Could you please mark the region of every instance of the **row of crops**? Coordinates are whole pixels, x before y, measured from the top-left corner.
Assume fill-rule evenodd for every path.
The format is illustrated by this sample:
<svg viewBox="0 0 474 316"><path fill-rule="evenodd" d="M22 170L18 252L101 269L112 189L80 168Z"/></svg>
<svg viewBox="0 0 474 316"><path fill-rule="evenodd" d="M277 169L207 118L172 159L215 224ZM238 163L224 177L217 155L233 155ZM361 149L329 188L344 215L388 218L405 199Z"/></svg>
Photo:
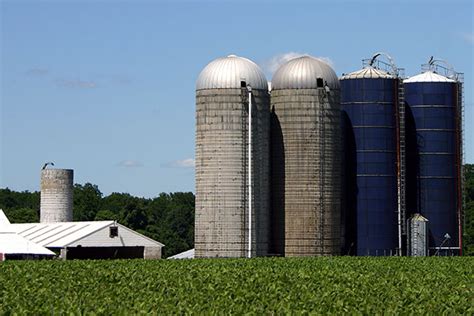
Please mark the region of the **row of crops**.
<svg viewBox="0 0 474 316"><path fill-rule="evenodd" d="M173 261L169 260L148 261L140 260L93 261L8 261L0 264L0 314L43 314L76 313L120 314L153 313L166 314L175 313L224 314L231 313L284 314L293 312L333 314L337 313L390 314L408 313L435 314L474 314L474 258L463 257L397 258L369 258L335 257L331 258L306 258L218 259Z"/></svg>

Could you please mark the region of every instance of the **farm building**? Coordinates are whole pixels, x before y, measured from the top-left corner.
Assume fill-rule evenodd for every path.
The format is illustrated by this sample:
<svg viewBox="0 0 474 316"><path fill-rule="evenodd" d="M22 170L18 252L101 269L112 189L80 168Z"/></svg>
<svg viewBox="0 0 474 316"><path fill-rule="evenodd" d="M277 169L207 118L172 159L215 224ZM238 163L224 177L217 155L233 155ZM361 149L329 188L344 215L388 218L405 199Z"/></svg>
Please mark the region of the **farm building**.
<svg viewBox="0 0 474 316"><path fill-rule="evenodd" d="M128 228L114 221L94 221L92 222L76 222L42 223L10 224L11 229L20 236L25 238L41 246L49 249L60 255L64 259L120 259L131 258L160 259L161 255L163 244L151 239Z"/></svg>
<svg viewBox="0 0 474 316"><path fill-rule="evenodd" d="M1 209L0 210L0 261L7 259L36 259L52 257L55 253L19 235L13 230L9 221Z"/></svg>
<svg viewBox="0 0 474 316"><path fill-rule="evenodd" d="M156 241L134 231L114 221L74 222L37 223L11 224L1 209L0 211L0 253L6 254L6 257L22 259L51 257L58 254L63 259L119 259L131 258L160 259L162 251L163 244Z"/></svg>
<svg viewBox="0 0 474 316"><path fill-rule="evenodd" d="M168 257L168 259L194 259L195 257L195 248L188 250L177 254L172 256Z"/></svg>

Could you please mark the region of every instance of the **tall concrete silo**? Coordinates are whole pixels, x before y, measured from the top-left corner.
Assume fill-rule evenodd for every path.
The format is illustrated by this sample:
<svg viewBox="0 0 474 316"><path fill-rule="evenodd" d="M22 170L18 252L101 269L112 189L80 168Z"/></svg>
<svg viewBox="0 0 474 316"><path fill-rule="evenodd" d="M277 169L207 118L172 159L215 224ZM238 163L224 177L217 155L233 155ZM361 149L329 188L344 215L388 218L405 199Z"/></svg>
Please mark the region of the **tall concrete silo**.
<svg viewBox="0 0 474 316"><path fill-rule="evenodd" d="M322 60L309 56L304 56L292 60L281 66L273 76L271 98L272 125L271 136L271 154L272 216L276 218L274 226L278 229L273 232L273 238L276 243L276 252L286 256L339 255L341 248L341 122L339 81L333 69Z"/></svg>
<svg viewBox="0 0 474 316"><path fill-rule="evenodd" d="M444 62L431 59L429 63L423 66L423 72L404 81L407 110L407 170L409 190L407 190L407 209L415 213L419 213L429 221L429 254L459 254L461 250L462 188L462 74L458 74L448 65Z"/></svg>
<svg viewBox="0 0 474 316"><path fill-rule="evenodd" d="M398 187L399 163L399 148L398 143L399 135L398 122L399 110L398 93L399 89L398 68L394 65L390 56L386 55L390 62L379 64L377 58L382 53L377 53L363 69L344 75L340 78L341 90L341 105L343 117L343 125L345 137L344 141L345 163L346 197L345 212L346 224L346 254L365 256L372 256L395 255L402 246L401 237L397 232L398 222L397 214L399 210Z"/></svg>
<svg viewBox="0 0 474 316"><path fill-rule="evenodd" d="M197 79L196 90L196 202L195 229L195 257L247 257L250 249L251 256L264 256L268 254L269 232L269 125L269 97L267 81L263 73L257 65L246 58L232 55L212 61L204 68ZM251 141L249 144L249 103L251 99ZM249 246L249 221L251 234ZM251 144L251 152L249 160L249 148Z"/></svg>
<svg viewBox="0 0 474 316"><path fill-rule="evenodd" d="M41 172L41 181L40 222L42 223L67 222L73 220L73 170L69 169L43 169Z"/></svg>

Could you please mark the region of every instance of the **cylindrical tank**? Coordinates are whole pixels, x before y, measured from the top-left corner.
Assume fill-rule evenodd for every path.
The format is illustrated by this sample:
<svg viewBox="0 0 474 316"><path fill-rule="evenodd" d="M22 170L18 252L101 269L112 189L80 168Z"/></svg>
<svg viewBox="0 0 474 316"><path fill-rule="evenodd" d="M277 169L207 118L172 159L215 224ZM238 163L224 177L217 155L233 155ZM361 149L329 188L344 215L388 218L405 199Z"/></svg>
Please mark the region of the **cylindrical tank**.
<svg viewBox="0 0 474 316"><path fill-rule="evenodd" d="M252 173L252 208L251 225L252 237L251 256L264 256L268 254L270 201L269 196L269 97L267 81L261 69L254 63L246 58L231 55L213 61L204 68L197 79L196 91L196 181L195 257L247 257L249 248L248 243L249 213L248 130L249 91L252 99L252 151L251 155Z"/></svg>
<svg viewBox="0 0 474 316"><path fill-rule="evenodd" d="M458 207L460 206L459 189L460 174L459 170L460 164L459 122L458 95L459 83L451 79L431 71L427 71L423 73L404 80L407 120L407 174L408 178L407 189L407 211L414 213L419 213L429 221L429 253L451 254L459 251L459 229Z"/></svg>
<svg viewBox="0 0 474 316"><path fill-rule="evenodd" d="M272 215L275 219L274 224L273 239L276 244L276 252L285 256L339 255L341 247L341 138L339 81L333 69L323 61L310 56L304 56L290 60L279 68L273 76L271 98L271 157Z"/></svg>
<svg viewBox="0 0 474 316"><path fill-rule="evenodd" d="M345 173L346 189L346 203L344 212L346 216L346 254L350 254L362 256L379 256L396 254L397 244L397 210L398 206L397 193L397 131L396 116L398 112L397 97L398 79L382 70L368 66L361 70L342 76L340 80L341 88L341 106L343 116L345 162L346 166L353 166Z"/></svg>
<svg viewBox="0 0 474 316"><path fill-rule="evenodd" d="M69 169L43 169L41 172L41 181L40 222L43 223L68 222L73 220L73 170Z"/></svg>

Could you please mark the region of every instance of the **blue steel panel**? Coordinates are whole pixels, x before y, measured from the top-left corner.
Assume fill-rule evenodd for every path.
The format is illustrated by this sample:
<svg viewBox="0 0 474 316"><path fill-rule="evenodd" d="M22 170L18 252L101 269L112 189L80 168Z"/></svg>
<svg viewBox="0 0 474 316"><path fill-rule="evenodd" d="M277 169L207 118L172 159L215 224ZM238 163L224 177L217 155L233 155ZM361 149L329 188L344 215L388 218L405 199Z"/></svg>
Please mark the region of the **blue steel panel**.
<svg viewBox="0 0 474 316"><path fill-rule="evenodd" d="M354 243L357 255L387 255L394 254L397 246L397 199L396 156L395 93L396 83L394 79L350 79L341 81L341 99L342 109L348 117L350 122L348 129L354 134L355 142L355 153L354 157L345 156L356 161L345 162L349 164L355 164L356 187L351 189L357 192L353 204L347 206L349 212L355 213L355 223L346 223L346 225L356 225L356 230Z"/></svg>
<svg viewBox="0 0 474 316"><path fill-rule="evenodd" d="M457 177L456 168L457 164L456 157L456 113L454 91L454 83L426 82L405 84L405 99L410 111L416 132L416 140L412 140L416 145L415 154L417 161L407 161L407 164L414 164L412 170L416 170L417 177L412 179L416 182L416 201L412 201L408 207L413 211L419 212L429 220L428 226L429 230L429 247L441 247L445 234L449 233L451 240L449 246L458 246L457 203Z"/></svg>

